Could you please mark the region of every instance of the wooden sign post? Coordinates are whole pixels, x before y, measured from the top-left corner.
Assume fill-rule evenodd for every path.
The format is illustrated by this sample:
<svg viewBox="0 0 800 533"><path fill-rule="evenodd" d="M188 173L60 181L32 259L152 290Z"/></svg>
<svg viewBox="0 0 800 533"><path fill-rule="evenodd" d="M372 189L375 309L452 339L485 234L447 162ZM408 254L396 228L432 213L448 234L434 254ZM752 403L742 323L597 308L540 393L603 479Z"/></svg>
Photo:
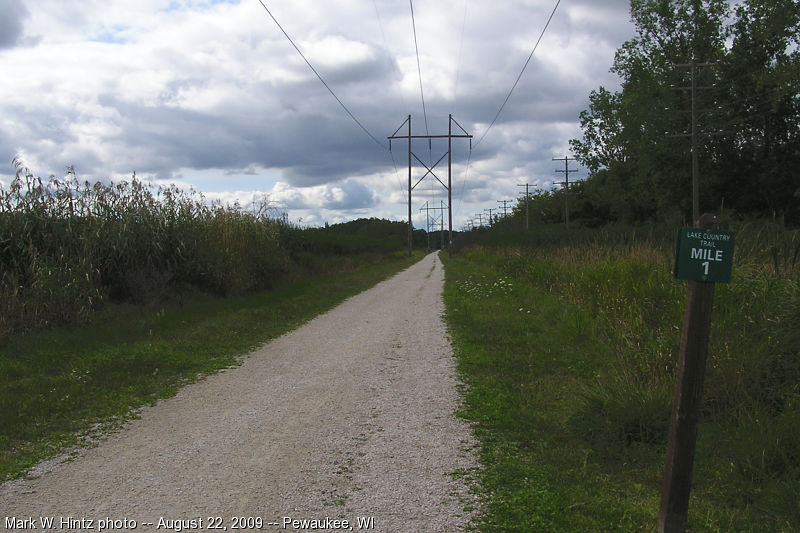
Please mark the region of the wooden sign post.
<svg viewBox="0 0 800 533"><path fill-rule="evenodd" d="M670 425L669 437L658 524L658 533L684 533L687 525L688 505L697 433L697 429L708 348L715 282L729 282L733 256L733 233L717 231L718 221L714 215L703 214L695 228L680 228L675 265L675 276L679 279L688 279L687 296L680 347L677 378Z"/></svg>

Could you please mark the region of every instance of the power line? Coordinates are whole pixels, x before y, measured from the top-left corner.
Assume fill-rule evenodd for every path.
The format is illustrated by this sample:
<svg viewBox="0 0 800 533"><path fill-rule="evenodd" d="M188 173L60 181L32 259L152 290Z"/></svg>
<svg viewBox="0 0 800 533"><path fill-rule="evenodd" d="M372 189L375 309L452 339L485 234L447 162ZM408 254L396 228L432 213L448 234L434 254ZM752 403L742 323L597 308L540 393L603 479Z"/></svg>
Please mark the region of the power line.
<svg viewBox="0 0 800 533"><path fill-rule="evenodd" d="M463 16L458 59L453 94L453 100L451 104L451 115L454 110L458 92L460 77L464 39L467 16L468 0L464 0L464 11ZM469 155L462 182L462 186L456 202L455 215L458 215L460 211L460 204L461 204L468 175L471 159L471 146Z"/></svg>
<svg viewBox="0 0 800 533"><path fill-rule="evenodd" d="M478 141L474 144L476 148L482 141L488 132L495 123L512 94L521 78L525 70L533 56L553 17L560 3L560 0L557 1L542 31L524 65L500 108L492 121Z"/></svg>
<svg viewBox="0 0 800 533"><path fill-rule="evenodd" d="M451 106L451 114L455 112L454 108L457 95L459 82L463 48L465 30L466 24L468 0L464 0L464 13L461 33L459 50L455 80L453 94L453 100Z"/></svg>
<svg viewBox="0 0 800 533"><path fill-rule="evenodd" d="M413 6L413 1L409 0L411 11L412 24L414 40L418 69L422 104L426 131L426 135L429 135L427 115L426 110L423 87L419 54L417 39L417 34L416 30L414 13Z"/></svg>
<svg viewBox="0 0 800 533"><path fill-rule="evenodd" d="M385 46L387 46L387 51L388 49L388 45L385 34L382 22L380 16L376 0L373 0L373 3L380 30L382 35Z"/></svg>
<svg viewBox="0 0 800 533"><path fill-rule="evenodd" d="M376 16L383 40L385 48L388 54L389 47L380 15L376 0L373 0L373 4ZM389 151L395 171L398 184L400 190L405 197L406 192L403 186L401 177L400 177L398 168L391 149ZM403 103L403 107L406 107L402 91L400 91L400 96Z"/></svg>
<svg viewBox="0 0 800 533"><path fill-rule="evenodd" d="M456 203L456 207L455 211L457 216L460 212L460 207L463 201L463 197L468 176L470 168L471 161L472 149L470 149L466 166L464 173L461 190L459 194L459 197Z"/></svg>
<svg viewBox="0 0 800 533"><path fill-rule="evenodd" d="M386 36L376 0L373 0L374 9L375 9L376 16L383 40L385 49L388 55L390 52L390 48ZM403 109L407 107L404 95L402 90L400 90L399 95L403 105Z"/></svg>
<svg viewBox="0 0 800 533"><path fill-rule="evenodd" d="M397 166L396 161L391 150L389 150L390 155L395 169L396 176L398 180L398 184L406 202L408 199L407 194L404 188L403 187L402 180L399 175L399 170Z"/></svg>
<svg viewBox="0 0 800 533"><path fill-rule="evenodd" d="M699 164L697 140L697 110L696 105L697 95L697 91L701 89L710 89L714 87L697 87L697 68L707 66L712 67L716 66L716 62L697 62L693 56L690 63L682 64L675 64L674 67L686 67L690 68L691 85L687 88L681 87L676 89L682 90L687 89L691 91L691 140L692 146L691 150L692 162L692 219L694 224L699 224L700 215L699 208Z"/></svg>
<svg viewBox="0 0 800 533"><path fill-rule="evenodd" d="M261 5L292 45L308 66L314 73L329 92L352 119L371 139L383 149L388 150L389 148L368 131L366 128L355 116L339 98L305 56L267 7L262 0L258 0Z"/></svg>
<svg viewBox="0 0 800 533"><path fill-rule="evenodd" d="M502 208L503 212L503 217L507 217L508 215L508 204L512 202L511 200L499 200L496 202L504 204Z"/></svg>
<svg viewBox="0 0 800 533"><path fill-rule="evenodd" d="M564 185L565 197L565 226L567 230L569 227L569 211L568 206L569 184L569 174L572 172L577 172L577 170L573 170L569 169L568 161L575 159L565 156L562 158L552 158L553 161L564 161L565 165L565 170L560 170L556 169L555 172L560 172L565 174L565 181L557 183Z"/></svg>

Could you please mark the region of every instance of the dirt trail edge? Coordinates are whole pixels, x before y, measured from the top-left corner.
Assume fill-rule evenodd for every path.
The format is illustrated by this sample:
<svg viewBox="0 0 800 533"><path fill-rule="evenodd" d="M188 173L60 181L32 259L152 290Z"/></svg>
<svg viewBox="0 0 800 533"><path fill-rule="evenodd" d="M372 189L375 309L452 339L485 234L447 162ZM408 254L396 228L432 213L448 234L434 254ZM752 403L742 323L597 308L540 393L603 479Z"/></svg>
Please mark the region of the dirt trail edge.
<svg viewBox="0 0 800 533"><path fill-rule="evenodd" d="M252 529L261 521L263 530L369 530L385 532L464 531L478 503L460 473L476 470L475 443L467 423L453 415L460 402L454 362L442 315L443 270L437 254L430 254L417 264L248 355L241 365L185 387L174 397L142 410L140 416L94 448L81 450L73 461L39 466L36 478L11 481L0 486L0 527L21 529L19 520L32 520L40 531L50 517L54 531L126 530L135 524L136 531Z"/></svg>

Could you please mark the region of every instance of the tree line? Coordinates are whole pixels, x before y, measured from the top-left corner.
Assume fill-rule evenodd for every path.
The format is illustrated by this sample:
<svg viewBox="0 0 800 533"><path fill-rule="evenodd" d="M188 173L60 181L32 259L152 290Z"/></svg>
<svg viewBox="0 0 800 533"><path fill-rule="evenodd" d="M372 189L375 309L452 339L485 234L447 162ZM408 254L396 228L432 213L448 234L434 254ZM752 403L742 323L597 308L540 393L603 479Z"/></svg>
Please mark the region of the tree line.
<svg viewBox="0 0 800 533"><path fill-rule="evenodd" d="M695 64L695 99L701 211L720 212L746 217L775 217L792 226L800 225L800 4L797 0L745 0L735 6L723 0L631 0L630 14L637 33L617 50L611 71L621 77L621 89L613 91L601 86L589 94L589 108L579 113L583 138L569 141L574 156L589 172L589 177L569 188L570 219L593 227L611 222L691 221L691 110L692 60ZM532 196L531 219L549 222L563 220L564 191L538 191ZM521 202L515 214L524 218L525 204Z"/></svg>

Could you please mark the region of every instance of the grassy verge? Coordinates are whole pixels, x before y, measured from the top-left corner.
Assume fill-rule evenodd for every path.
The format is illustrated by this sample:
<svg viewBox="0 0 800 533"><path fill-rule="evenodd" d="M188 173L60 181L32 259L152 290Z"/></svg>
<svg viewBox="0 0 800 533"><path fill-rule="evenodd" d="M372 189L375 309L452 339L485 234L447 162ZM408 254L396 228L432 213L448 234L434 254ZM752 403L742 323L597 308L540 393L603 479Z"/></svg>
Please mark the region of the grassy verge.
<svg viewBox="0 0 800 533"><path fill-rule="evenodd" d="M477 247L444 261L446 314L463 378L468 386L464 415L476 423L485 470L480 481L488 511L478 529L485 531L655 531L684 298L683 284L672 279L670 245L631 241L614 245L550 246L534 249L509 246ZM730 286L718 286L689 520L693 531L795 531L800 529L800 440L791 425L800 412L799 296L796 270L779 278L769 265L750 263L744 254Z"/></svg>
<svg viewBox="0 0 800 533"><path fill-rule="evenodd" d="M383 262L366 264L335 274L322 275L281 288L244 297L190 302L181 308L169 309L152 316L144 316L134 307L118 307L114 316L107 316L86 327L57 329L17 336L4 341L0 349L0 479L18 476L39 460L79 441L82 435L99 425L106 430L116 420L124 419L135 408L174 394L178 387L201 376L237 364L237 357L295 327L419 260L420 252L409 261L402 252Z"/></svg>
<svg viewBox="0 0 800 533"><path fill-rule="evenodd" d="M481 483L487 499L488 510L480 529L487 531L638 531L647 519L647 509L653 506L655 495L641 483L626 483L625 476L612 480L592 456L589 446L572 435L566 423L579 406L578 386L582 382L588 382L612 356L610 347L594 338L595 319L574 306L565 305L552 296L520 283L485 266L459 257L446 262L447 285L445 291L447 314L461 370L469 387L465 415L476 422L481 443L481 460L485 468Z"/></svg>

